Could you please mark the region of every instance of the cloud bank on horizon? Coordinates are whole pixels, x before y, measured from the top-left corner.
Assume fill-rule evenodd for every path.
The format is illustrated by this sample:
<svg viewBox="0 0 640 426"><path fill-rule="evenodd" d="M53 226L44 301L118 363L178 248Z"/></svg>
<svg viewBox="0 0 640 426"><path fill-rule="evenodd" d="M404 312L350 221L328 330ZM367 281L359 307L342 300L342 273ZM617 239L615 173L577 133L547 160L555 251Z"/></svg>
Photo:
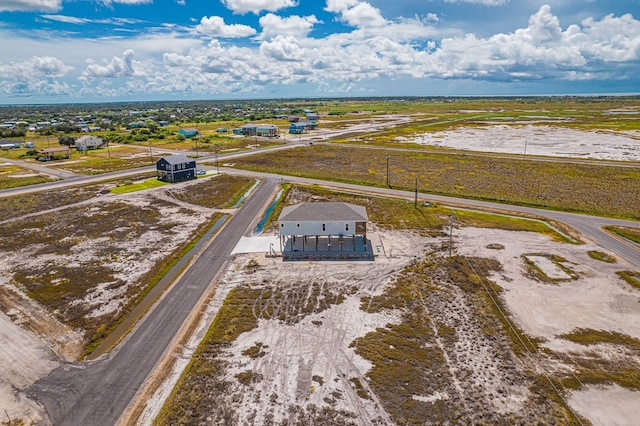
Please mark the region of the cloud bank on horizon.
<svg viewBox="0 0 640 426"><path fill-rule="evenodd" d="M0 4L0 103L89 102L97 101L361 96L512 95L543 94L640 93L640 5L634 0L611 2L567 0L432 0L420 2L409 0L325 0L95 0L79 2L70 0L3 0Z"/></svg>

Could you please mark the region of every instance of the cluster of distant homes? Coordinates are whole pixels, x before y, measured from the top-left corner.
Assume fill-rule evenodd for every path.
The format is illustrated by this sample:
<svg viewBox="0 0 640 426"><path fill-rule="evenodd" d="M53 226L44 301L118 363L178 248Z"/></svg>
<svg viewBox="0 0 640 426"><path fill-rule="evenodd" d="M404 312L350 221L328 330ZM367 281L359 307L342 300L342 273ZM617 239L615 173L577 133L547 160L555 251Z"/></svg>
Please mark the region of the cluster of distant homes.
<svg viewBox="0 0 640 426"><path fill-rule="evenodd" d="M60 159L70 158L71 150L70 146L57 146L55 147L51 147L43 148L38 151L38 160L43 161L48 161ZM76 139L74 144L77 151L85 152L89 150L102 148L109 143L104 139L89 135L85 135ZM27 141L22 145L13 141L2 139L4 140L0 140L0 149L8 149L25 148L32 149L37 146L31 141Z"/></svg>
<svg viewBox="0 0 640 426"><path fill-rule="evenodd" d="M273 124L256 124L248 123L232 130L233 135L266 137L271 138L276 138L280 136L280 130L278 126ZM308 119L306 120L300 120L299 117L290 117L289 134L301 134L317 128L317 121ZM177 132L186 138L191 138L197 136L199 133L196 128L182 128ZM222 133L228 133L228 128L218 128L215 132Z"/></svg>
<svg viewBox="0 0 640 426"><path fill-rule="evenodd" d="M249 123L233 129L232 133L236 135L276 138L280 136L280 130L278 126L273 124L253 124ZM288 116L287 119L290 123L289 128L289 134L301 134L317 128L316 121L320 115L305 110L307 119L303 120L298 116ZM83 152L108 146L108 141L91 135L84 135L75 140L74 144L77 151ZM70 158L71 150L71 146L59 146L61 147L43 148L38 151L40 161L49 161L57 159L61 159ZM35 144L31 141L27 142L22 145L13 141L4 139L0 141L0 149L29 148L35 148ZM186 138L192 138L200 134L196 128L182 128L177 132ZM195 161L193 167L189 164L185 166L179 166L189 170L193 169L193 175L195 178ZM228 133L228 128L218 128L215 132L222 133ZM131 123L130 128L140 127L145 123ZM52 122L40 122L36 124L39 127L52 124ZM167 179L174 181L172 177ZM169 123L158 123L162 125ZM186 172L185 176L190 174Z"/></svg>
<svg viewBox="0 0 640 426"><path fill-rule="evenodd" d="M26 126L28 130L34 132L42 129L47 127L54 126L62 123L54 119L50 121L42 121L34 123L29 123L25 121L5 121L4 123L0 123L0 128L5 128L9 129L14 128L18 126ZM92 123L88 123L83 120L81 120L75 124L79 131L84 132L94 132L102 130L101 126L91 126ZM102 120L103 123L107 123L111 120L103 119Z"/></svg>

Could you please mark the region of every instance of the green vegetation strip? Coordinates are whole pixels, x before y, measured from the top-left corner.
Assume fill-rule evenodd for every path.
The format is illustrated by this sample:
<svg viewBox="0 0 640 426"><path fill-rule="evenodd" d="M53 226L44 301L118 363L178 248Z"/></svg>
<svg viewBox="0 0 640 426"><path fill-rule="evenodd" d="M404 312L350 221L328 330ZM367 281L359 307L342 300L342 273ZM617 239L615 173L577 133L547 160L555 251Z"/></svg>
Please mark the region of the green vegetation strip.
<svg viewBox="0 0 640 426"><path fill-rule="evenodd" d="M604 229L618 235L623 238L627 239L637 244L640 244L640 228L626 227L608 226Z"/></svg>
<svg viewBox="0 0 640 426"><path fill-rule="evenodd" d="M593 251L588 251L588 255L592 258L607 263L616 263L616 258L610 254L598 251L595 251L591 250Z"/></svg>
<svg viewBox="0 0 640 426"><path fill-rule="evenodd" d="M139 183L135 183L135 184L130 181L125 181L121 184L111 189L112 194L118 194L129 193L147 189L157 188L168 184L156 178L151 178Z"/></svg>
<svg viewBox="0 0 640 426"><path fill-rule="evenodd" d="M251 170L375 186L386 186L386 157L389 156L390 170L389 182L394 189L414 190L417 177L419 191L468 198L594 214L617 216L638 219L640 215L636 206L640 205L640 170L619 168L605 165L526 161L521 159L513 159L482 157L451 153L434 154L413 150L391 150L313 145L236 159L236 167Z"/></svg>
<svg viewBox="0 0 640 426"><path fill-rule="evenodd" d="M621 271L616 273L619 276L629 284L633 287L640 290L640 272L626 271Z"/></svg>

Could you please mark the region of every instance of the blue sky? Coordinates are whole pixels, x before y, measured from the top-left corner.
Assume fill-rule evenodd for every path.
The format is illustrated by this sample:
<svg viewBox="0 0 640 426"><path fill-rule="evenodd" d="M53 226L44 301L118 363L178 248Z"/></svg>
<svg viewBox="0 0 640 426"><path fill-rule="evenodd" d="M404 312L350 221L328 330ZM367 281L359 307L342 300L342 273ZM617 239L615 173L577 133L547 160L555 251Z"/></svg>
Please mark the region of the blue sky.
<svg viewBox="0 0 640 426"><path fill-rule="evenodd" d="M373 96L430 96L640 93L640 0L555 0L105 0L0 0L0 104L153 100L226 99Z"/></svg>

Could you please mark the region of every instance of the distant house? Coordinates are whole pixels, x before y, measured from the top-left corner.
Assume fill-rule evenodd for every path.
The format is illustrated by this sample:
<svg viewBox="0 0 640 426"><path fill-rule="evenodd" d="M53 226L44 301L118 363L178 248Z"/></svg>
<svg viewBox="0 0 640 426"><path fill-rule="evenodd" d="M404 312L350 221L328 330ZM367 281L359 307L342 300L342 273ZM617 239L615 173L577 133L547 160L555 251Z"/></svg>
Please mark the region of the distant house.
<svg viewBox="0 0 640 426"><path fill-rule="evenodd" d="M319 114L315 113L307 113L306 116L307 120L318 120L320 118Z"/></svg>
<svg viewBox="0 0 640 426"><path fill-rule="evenodd" d="M315 130L317 126L316 121L303 120L305 121L300 121L296 123L292 123L289 127L289 134L297 134L306 133L310 130Z"/></svg>
<svg viewBox="0 0 640 426"><path fill-rule="evenodd" d="M89 150L101 148L106 143L103 139L93 136L85 135L78 138L75 142L75 146L77 150L85 152Z"/></svg>
<svg viewBox="0 0 640 426"><path fill-rule="evenodd" d="M38 161L50 161L62 159L66 159L70 158L71 154L71 149L67 146L63 146L59 147L45 148L39 150L39 154Z"/></svg>
<svg viewBox="0 0 640 426"><path fill-rule="evenodd" d="M277 126L272 124L264 124L256 126L256 136L271 137L278 137L279 135L279 130Z"/></svg>
<svg viewBox="0 0 640 426"><path fill-rule="evenodd" d="M178 133L182 135L186 138L191 138L199 134L198 130L195 128L183 128L179 130Z"/></svg>
<svg viewBox="0 0 640 426"><path fill-rule="evenodd" d="M234 128L233 130L233 134L240 135L248 136L252 136L256 135L257 127L257 125L248 123L238 128Z"/></svg>
<svg viewBox="0 0 640 426"><path fill-rule="evenodd" d="M226 128L217 128L216 131L218 133L227 133L228 131L228 129Z"/></svg>
<svg viewBox="0 0 640 426"><path fill-rule="evenodd" d="M1 140L0 141L0 148L5 149L9 149L18 148L21 146L17 143L9 140L3 139Z"/></svg>
<svg viewBox="0 0 640 426"><path fill-rule="evenodd" d="M187 157L184 155L174 155L163 157L156 162L157 176L158 179L166 182L178 182L187 180L196 179L196 161Z"/></svg>
<svg viewBox="0 0 640 426"><path fill-rule="evenodd" d="M138 128L142 128L146 127L146 122L142 121L135 121L137 122L132 122L127 125L128 128L133 129Z"/></svg>
<svg viewBox="0 0 640 426"><path fill-rule="evenodd" d="M34 148L36 147L35 143L31 141L27 141L24 146L26 148Z"/></svg>

